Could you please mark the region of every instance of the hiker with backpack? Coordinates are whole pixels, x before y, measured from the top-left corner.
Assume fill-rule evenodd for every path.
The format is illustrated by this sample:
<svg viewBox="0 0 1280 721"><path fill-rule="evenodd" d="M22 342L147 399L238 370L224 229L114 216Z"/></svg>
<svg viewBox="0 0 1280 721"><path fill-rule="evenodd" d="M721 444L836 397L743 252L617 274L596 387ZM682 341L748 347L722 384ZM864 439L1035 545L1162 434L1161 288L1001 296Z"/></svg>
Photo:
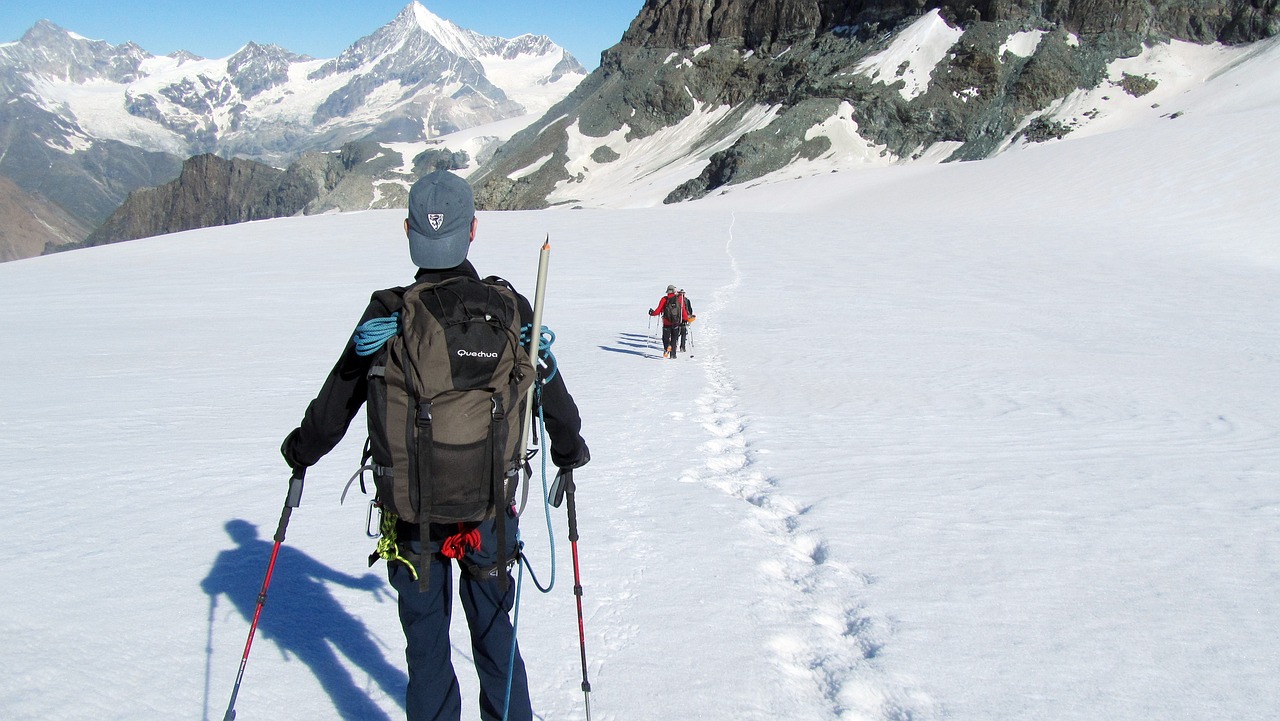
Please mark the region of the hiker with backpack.
<svg viewBox="0 0 1280 721"><path fill-rule="evenodd" d="M361 405L365 405L370 434L365 453L372 466L382 536L370 561L387 560L389 581L398 594L399 616L406 639L408 674L406 709L408 721L459 721L461 713L460 687L452 666L449 629L453 579L451 559L460 563L458 592L469 627L474 664L479 680L481 717L486 721L532 721L526 673L509 616L516 591L510 572L519 555L514 495L524 463L523 405L534 376L548 374L537 393L550 442L550 460L561 469L579 468L590 460L578 410L559 370L552 372L531 359L520 336L531 327L533 308L507 281L494 277L482 279L466 257L477 228L472 190L464 179L443 170L424 175L410 189L405 227L411 259L419 267L412 285L375 292L356 329L299 425L285 440L280 451L297 475L338 445Z"/></svg>
<svg viewBox="0 0 1280 721"><path fill-rule="evenodd" d="M680 324L679 333L679 348L680 352L685 352L689 326L696 318L693 312L692 306L684 289L680 289L676 294L683 300L684 312L684 318Z"/></svg>
<svg viewBox="0 0 1280 721"><path fill-rule="evenodd" d="M683 328L687 334L686 324L695 318L692 313L692 309L683 291L677 292L675 285L669 285L666 290L666 294L660 300L656 307L649 309L649 316L662 316L664 358L676 358L677 349L684 350L681 340Z"/></svg>

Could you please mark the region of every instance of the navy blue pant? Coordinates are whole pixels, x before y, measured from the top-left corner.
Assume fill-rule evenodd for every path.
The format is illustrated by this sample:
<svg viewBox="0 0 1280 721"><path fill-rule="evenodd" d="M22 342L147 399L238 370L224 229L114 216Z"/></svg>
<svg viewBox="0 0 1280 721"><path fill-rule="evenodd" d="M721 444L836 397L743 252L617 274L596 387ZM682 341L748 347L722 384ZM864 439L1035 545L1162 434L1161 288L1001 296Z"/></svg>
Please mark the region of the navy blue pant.
<svg viewBox="0 0 1280 721"><path fill-rule="evenodd" d="M453 588L452 562L435 555L429 566L430 583L425 593L404 563L389 563L389 580L398 593L399 616L406 639L406 655L409 678L406 701L407 721L460 721L461 701L458 681L452 664L449 629L452 612ZM481 568L493 566L498 560L494 524L491 520L480 523L481 546L464 557L458 592L470 633L473 658L480 685L479 706L483 721L501 721L507 692L508 673L511 669L510 698L506 718L510 721L533 721L526 672L517 647L512 665L513 631L509 615L515 596L515 581L502 569L508 580L505 594L497 578L475 579L465 569L467 562ZM444 535L454 529L433 526L433 540L428 550L438 550L437 529ZM507 520L509 550L515 547L515 520Z"/></svg>

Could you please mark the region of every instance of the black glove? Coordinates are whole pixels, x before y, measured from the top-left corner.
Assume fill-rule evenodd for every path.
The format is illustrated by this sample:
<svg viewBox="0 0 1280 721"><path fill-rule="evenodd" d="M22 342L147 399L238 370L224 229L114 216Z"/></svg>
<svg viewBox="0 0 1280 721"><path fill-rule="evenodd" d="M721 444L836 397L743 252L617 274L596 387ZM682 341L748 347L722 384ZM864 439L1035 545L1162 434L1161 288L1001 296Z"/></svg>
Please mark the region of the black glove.
<svg viewBox="0 0 1280 721"><path fill-rule="evenodd" d="M283 440L280 450L282 455L293 472L295 477L302 477L308 465L299 462L294 455L293 450L301 431L301 428L296 428Z"/></svg>
<svg viewBox="0 0 1280 721"><path fill-rule="evenodd" d="M590 453L587 445L584 441L579 444L578 452L570 457L553 458L555 465L561 469L575 469L586 465L591 459Z"/></svg>

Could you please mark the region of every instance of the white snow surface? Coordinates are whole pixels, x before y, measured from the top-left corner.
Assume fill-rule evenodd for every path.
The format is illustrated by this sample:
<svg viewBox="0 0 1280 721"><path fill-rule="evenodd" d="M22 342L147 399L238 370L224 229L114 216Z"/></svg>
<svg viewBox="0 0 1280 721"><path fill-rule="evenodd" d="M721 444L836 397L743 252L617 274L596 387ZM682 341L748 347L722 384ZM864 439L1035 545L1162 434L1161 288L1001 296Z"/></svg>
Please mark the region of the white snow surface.
<svg viewBox="0 0 1280 721"><path fill-rule="evenodd" d="M554 205L617 208L656 207L677 186L698 176L712 155L728 148L743 134L767 126L781 108L760 105L736 111L731 105L709 106L694 100L695 110L677 124L663 128L643 138L627 140L628 125L602 138L582 134L577 121L567 129L569 159L565 166L572 178L559 182L547 201ZM598 162L591 156L601 146L613 150L619 158L608 162ZM510 176L514 179L535 172L545 158Z"/></svg>
<svg viewBox="0 0 1280 721"><path fill-rule="evenodd" d="M1015 55L1028 58L1032 56L1046 32L1041 30L1017 32L1011 35L1005 43L1000 47L998 55L1003 56L1006 51Z"/></svg>
<svg viewBox="0 0 1280 721"><path fill-rule="evenodd" d="M553 349L581 409L594 460L577 473L581 572L592 717L606 721L951 720L1269 721L1280 716L1280 295L1280 123L1280 84L1266 66L1242 62L1175 100L1181 117L1043 146L1015 148L987 162L897 166L788 180L676 207L482 214L472 260L531 294L538 247L548 233L553 247L545 322L558 335ZM289 475L276 449L316 392L372 292L412 278L397 210L249 222L0 264L0 464L10 479L0 532L0 718L40 720L222 718L250 624L228 595L203 592L205 578L250 607L262 582ZM392 598L380 565L367 570L363 496L337 503L365 435L358 419L342 445L309 472L302 506L293 513L236 706L240 718L337 719L354 704L377 708L363 718L401 717L402 639ZM519 629L538 719L585 719L565 513L553 511L557 587L544 597L524 577ZM646 313L669 282L687 289L697 315L689 356L659 359ZM551 557L540 503L532 501L521 529L544 584ZM478 716L464 623L452 629L467 718ZM239 548L223 528L236 518L258 526L259 542Z"/></svg>

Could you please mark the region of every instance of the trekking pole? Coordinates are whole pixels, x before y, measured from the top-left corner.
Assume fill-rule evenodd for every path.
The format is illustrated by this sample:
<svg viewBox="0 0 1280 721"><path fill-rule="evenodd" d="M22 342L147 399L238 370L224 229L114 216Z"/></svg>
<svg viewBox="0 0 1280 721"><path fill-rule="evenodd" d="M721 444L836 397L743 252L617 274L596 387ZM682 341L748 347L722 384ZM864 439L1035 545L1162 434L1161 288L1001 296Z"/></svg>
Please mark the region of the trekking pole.
<svg viewBox="0 0 1280 721"><path fill-rule="evenodd" d="M590 705L590 694L591 688L588 676L585 642L585 632L582 605L583 589L581 582L577 542L579 537L578 533L575 497L575 487L572 477L572 469L561 469L552 487L552 505L558 508L563 499L567 496L568 504L567 508L568 516L569 539L571 543L574 577L574 592L576 599L582 675L581 687L584 694L584 701L587 721L591 720Z"/></svg>
<svg viewBox="0 0 1280 721"><path fill-rule="evenodd" d="M536 377L542 338L542 318L545 294L545 289L550 250L549 234L547 234L539 254L539 261L533 308L533 313L529 353L534 369L535 381L530 387L525 400L525 410L520 433L522 448L528 449L532 428L533 408L536 389L538 385ZM528 498L529 484L525 483L517 515L522 514Z"/></svg>
<svg viewBox="0 0 1280 721"><path fill-rule="evenodd" d="M212 641L217 595L213 593L210 597L206 644L206 663L201 721L208 721L211 672L213 648Z"/></svg>
<svg viewBox="0 0 1280 721"><path fill-rule="evenodd" d="M288 493L274 538L274 546L257 601L256 607L244 649L238 673L223 721L233 721L236 717L235 704L244 674L252 643L267 596L267 592L272 576L280 548L285 538L286 529L293 509L299 506L302 493L305 470L297 470L290 479Z"/></svg>

